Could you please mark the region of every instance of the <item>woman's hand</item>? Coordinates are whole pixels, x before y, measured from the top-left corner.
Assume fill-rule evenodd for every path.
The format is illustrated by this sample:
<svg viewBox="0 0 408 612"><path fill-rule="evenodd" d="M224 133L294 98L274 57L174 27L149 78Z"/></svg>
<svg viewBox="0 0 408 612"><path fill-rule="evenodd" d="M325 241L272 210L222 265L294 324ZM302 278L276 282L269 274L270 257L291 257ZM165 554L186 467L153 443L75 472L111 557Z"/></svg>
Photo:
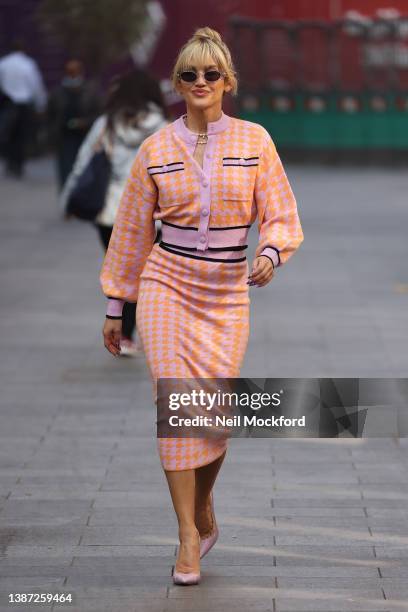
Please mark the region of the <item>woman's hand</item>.
<svg viewBox="0 0 408 612"><path fill-rule="evenodd" d="M104 345L110 353L116 356L120 355L120 344L122 325L122 319L112 319L106 318L103 329Z"/></svg>
<svg viewBox="0 0 408 612"><path fill-rule="evenodd" d="M269 257L262 255L264 256L259 256L254 260L251 273L250 273L248 282L249 286L254 285L261 287L267 284L271 280L274 275L274 268L272 262Z"/></svg>

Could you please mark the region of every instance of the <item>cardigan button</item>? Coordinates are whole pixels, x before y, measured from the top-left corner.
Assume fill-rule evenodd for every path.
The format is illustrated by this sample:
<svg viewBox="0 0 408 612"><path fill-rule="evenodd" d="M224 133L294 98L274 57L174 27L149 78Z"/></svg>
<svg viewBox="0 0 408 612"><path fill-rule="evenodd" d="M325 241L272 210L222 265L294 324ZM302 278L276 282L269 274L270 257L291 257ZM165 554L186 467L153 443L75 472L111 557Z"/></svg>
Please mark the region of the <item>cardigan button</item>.
<svg viewBox="0 0 408 612"><path fill-rule="evenodd" d="M202 210L202 214L203 216L207 216L209 211L207 210L209 209L203 208Z"/></svg>
<svg viewBox="0 0 408 612"><path fill-rule="evenodd" d="M200 238L200 242L203 243L207 240L206 239L205 235L201 235Z"/></svg>

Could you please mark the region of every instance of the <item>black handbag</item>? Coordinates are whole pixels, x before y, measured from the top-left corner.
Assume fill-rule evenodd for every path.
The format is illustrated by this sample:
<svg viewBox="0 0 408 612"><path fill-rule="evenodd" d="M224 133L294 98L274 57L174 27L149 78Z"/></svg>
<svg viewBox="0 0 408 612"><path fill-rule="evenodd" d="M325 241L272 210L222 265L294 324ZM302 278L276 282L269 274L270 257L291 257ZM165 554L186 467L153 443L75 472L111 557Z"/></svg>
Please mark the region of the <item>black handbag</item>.
<svg viewBox="0 0 408 612"><path fill-rule="evenodd" d="M76 184L71 193L66 206L66 214L69 216L74 216L82 220L89 221L93 221L104 206L111 173L111 164L110 159L104 148L95 152L79 177Z"/></svg>

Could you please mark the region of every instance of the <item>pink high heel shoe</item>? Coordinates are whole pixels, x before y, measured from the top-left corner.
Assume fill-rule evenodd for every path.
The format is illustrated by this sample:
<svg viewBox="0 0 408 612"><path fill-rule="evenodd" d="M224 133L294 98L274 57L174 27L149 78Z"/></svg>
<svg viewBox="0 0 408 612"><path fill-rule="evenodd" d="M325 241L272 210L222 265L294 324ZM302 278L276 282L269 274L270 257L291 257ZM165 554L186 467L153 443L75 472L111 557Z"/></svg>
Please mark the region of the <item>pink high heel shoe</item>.
<svg viewBox="0 0 408 612"><path fill-rule="evenodd" d="M196 573L197 572L191 572L187 573L174 570L173 575L173 583L176 585L194 585L199 584L201 576L200 577L200 572Z"/></svg>
<svg viewBox="0 0 408 612"><path fill-rule="evenodd" d="M214 511L214 507L213 492L211 492L211 507L213 522L213 532L207 537L200 540L200 558L204 557L214 545L218 539L219 533L218 527L216 523Z"/></svg>
<svg viewBox="0 0 408 612"><path fill-rule="evenodd" d="M176 585L194 585L199 584L201 578L200 571L196 572L179 572L174 566L173 575L173 583Z"/></svg>

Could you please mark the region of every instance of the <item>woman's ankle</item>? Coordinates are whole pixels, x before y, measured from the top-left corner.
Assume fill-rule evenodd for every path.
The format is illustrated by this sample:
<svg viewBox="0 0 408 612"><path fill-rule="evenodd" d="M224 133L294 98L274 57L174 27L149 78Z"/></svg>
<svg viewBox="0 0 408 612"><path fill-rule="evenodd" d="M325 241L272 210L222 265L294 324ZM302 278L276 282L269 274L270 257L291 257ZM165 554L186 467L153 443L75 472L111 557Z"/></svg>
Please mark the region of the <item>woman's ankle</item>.
<svg viewBox="0 0 408 612"><path fill-rule="evenodd" d="M214 527L214 523L213 518L211 507L211 494L203 501L202 499L196 500L195 517L195 523L200 533L200 537L208 537L212 532Z"/></svg>
<svg viewBox="0 0 408 612"><path fill-rule="evenodd" d="M194 540L198 538L199 536L199 532L195 524L190 524L188 525L183 525L179 526L179 537L180 541L189 540Z"/></svg>
<svg viewBox="0 0 408 612"><path fill-rule="evenodd" d="M200 567L200 540L199 533L196 527L189 526L183 526L179 528L179 538L180 540L179 551L175 567L177 571L185 573L199 571Z"/></svg>

